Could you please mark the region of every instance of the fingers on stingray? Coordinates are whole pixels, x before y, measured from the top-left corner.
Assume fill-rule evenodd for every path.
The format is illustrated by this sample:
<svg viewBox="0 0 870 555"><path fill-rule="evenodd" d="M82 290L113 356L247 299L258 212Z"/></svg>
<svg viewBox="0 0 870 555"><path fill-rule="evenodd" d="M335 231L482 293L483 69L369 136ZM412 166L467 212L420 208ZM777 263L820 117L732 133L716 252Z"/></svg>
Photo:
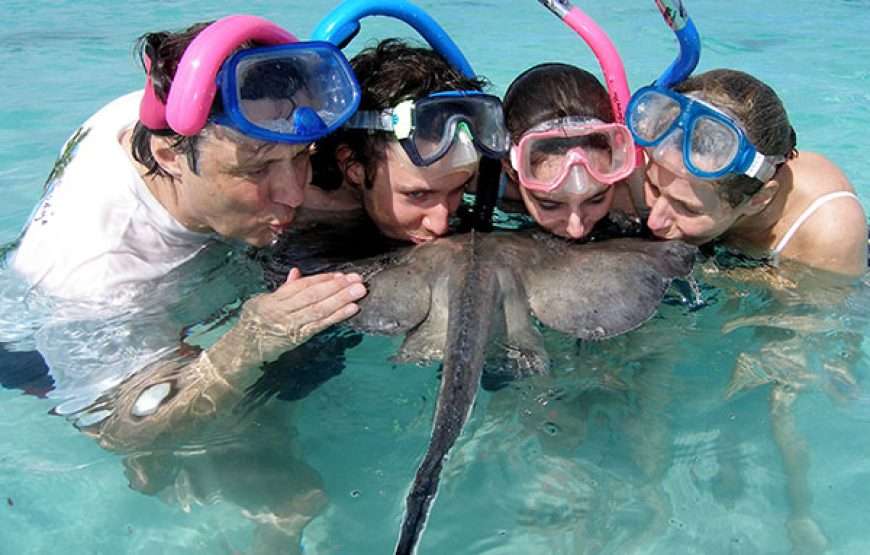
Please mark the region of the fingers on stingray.
<svg viewBox="0 0 870 555"><path fill-rule="evenodd" d="M585 340L605 339L631 330L641 325L653 315L672 279L688 275L694 262L696 248L678 241L657 242L635 239L617 239L604 242L569 246L560 252L543 255L539 264L526 268L524 282L533 314L545 325Z"/></svg>

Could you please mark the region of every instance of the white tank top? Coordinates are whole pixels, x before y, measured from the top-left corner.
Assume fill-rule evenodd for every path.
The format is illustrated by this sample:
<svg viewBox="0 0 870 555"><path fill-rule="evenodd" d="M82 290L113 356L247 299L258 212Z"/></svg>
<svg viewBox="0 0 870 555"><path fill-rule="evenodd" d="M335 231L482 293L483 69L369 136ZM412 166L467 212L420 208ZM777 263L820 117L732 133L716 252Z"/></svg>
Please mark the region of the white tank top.
<svg viewBox="0 0 870 555"><path fill-rule="evenodd" d="M840 198L853 198L856 202L860 202L856 195L847 191L838 191L823 195L814 200L794 222L773 249L771 253L770 260L776 265L779 261L779 257L782 252L798 230L815 211L828 202Z"/></svg>

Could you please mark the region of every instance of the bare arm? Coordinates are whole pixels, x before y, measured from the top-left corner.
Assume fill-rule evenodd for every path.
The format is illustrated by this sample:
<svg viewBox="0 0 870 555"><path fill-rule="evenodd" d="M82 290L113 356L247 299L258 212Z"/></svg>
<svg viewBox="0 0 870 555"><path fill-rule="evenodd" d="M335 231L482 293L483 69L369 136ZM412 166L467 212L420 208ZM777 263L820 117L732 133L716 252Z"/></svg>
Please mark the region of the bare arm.
<svg viewBox="0 0 870 555"><path fill-rule="evenodd" d="M365 293L360 276L353 274L323 274L304 277L294 268L285 284L272 293L260 295L247 301L243 307L240 319L223 337L193 360L177 361L142 370L125 382L100 404L111 410L111 414L92 429L85 430L97 437L103 447L124 451L152 446L166 440L175 445L228 412L243 397L245 390L259 378L261 365L302 344L315 334L354 315L358 310L356 303Z"/></svg>

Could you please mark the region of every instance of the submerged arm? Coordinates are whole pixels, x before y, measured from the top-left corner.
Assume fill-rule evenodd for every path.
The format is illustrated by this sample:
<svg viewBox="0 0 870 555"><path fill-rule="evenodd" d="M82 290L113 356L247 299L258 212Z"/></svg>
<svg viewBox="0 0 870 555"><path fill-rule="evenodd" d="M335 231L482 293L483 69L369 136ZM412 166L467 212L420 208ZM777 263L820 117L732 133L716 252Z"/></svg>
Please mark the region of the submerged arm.
<svg viewBox="0 0 870 555"><path fill-rule="evenodd" d="M359 275L323 274L302 278L294 268L285 284L272 293L257 296L246 302L239 320L223 337L192 360L165 363L139 372L122 384L106 399L99 402L92 410L108 408L112 413L87 431L96 436L104 447L123 451L149 447L166 440L172 443L181 442L232 410L251 385L261 376L261 365L302 344L318 332L355 314L359 310L355 302L366 293Z"/></svg>

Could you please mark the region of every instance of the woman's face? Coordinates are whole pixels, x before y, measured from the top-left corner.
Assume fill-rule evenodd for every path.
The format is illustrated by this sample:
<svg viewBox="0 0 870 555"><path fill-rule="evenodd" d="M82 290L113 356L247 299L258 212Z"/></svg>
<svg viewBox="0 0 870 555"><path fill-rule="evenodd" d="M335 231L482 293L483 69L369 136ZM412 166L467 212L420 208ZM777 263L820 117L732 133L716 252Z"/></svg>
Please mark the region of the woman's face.
<svg viewBox="0 0 870 555"><path fill-rule="evenodd" d="M613 186L593 182L581 192L571 191L565 187L561 187L551 192L540 192L518 187L527 210L539 225L557 236L575 240L585 237L596 223L607 215L613 200Z"/></svg>
<svg viewBox="0 0 870 555"><path fill-rule="evenodd" d="M575 161L554 190L549 192L539 191L522 186L518 187L527 210L540 226L558 236L574 240L587 236L596 223L607 215L613 200L613 185L598 182L586 171L585 167ZM568 154L544 154L531 161L532 171L536 178L545 181L554 181L563 172ZM593 148L585 151L584 155L589 163L600 163L601 167L607 167L610 163L608 150Z"/></svg>
<svg viewBox="0 0 870 555"><path fill-rule="evenodd" d="M698 179L685 172L676 173L655 160L648 164L644 186L645 201L650 211L647 223L654 235L664 239L677 239L698 245L706 243L726 233L737 221L743 215L746 202L734 208L717 193L714 183Z"/></svg>

